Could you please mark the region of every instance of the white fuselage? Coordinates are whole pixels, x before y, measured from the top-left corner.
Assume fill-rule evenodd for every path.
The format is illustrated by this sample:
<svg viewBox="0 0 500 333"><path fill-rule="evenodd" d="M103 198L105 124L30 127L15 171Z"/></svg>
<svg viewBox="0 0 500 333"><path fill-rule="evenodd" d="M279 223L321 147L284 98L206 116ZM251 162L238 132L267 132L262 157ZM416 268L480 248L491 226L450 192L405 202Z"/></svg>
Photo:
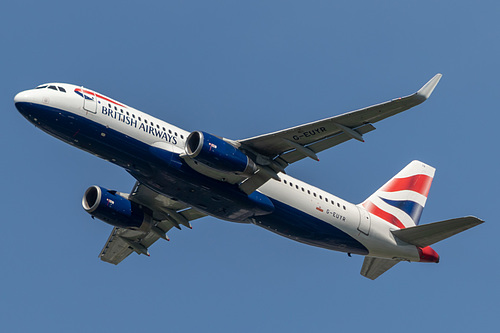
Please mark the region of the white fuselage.
<svg viewBox="0 0 500 333"><path fill-rule="evenodd" d="M16 106L27 119L45 131L69 143L123 167L142 182L167 196L173 196L173 187L166 184L174 178L154 167L149 171L147 149L141 148L144 155L130 156L126 153L128 147L153 147L178 155L184 153L186 139L190 133L173 125L85 88L69 84L53 83L44 88L28 90L20 93L15 97ZM276 207L276 212L266 215L249 217L245 215L240 222L254 223L281 235L300 242L336 250L384 258L419 261L419 253L416 247L397 240L390 231L399 229L398 227L366 211L362 205L356 205L285 174L280 174L281 181L271 179L259 188L258 192L270 199ZM200 203L197 197L182 194L185 189L181 188L175 195L186 204L219 218L234 221L238 218L228 218L209 209L210 203ZM203 183L199 188L214 186L214 181L206 179L201 175L197 175ZM228 185L221 182L219 195L231 201L231 194L225 195L224 186ZM164 185L154 179L160 173L165 181ZM180 171L174 176L181 183L183 175ZM328 233L330 229L336 231L329 237ZM179 170L185 170L187 166L178 166ZM185 182L195 182L191 178ZM66 125L59 127L58 122Z"/></svg>

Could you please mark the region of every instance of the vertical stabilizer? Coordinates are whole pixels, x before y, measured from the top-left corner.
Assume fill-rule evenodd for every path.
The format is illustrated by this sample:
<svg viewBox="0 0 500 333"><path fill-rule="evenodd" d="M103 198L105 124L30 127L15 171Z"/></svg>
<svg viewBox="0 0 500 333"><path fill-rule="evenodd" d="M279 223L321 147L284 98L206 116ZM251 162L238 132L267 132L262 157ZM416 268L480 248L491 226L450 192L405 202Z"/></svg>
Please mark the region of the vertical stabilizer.
<svg viewBox="0 0 500 333"><path fill-rule="evenodd" d="M420 161L413 161L403 169L361 204L367 211L395 225L400 228L404 228L418 225L422 211L423 211L436 169Z"/></svg>

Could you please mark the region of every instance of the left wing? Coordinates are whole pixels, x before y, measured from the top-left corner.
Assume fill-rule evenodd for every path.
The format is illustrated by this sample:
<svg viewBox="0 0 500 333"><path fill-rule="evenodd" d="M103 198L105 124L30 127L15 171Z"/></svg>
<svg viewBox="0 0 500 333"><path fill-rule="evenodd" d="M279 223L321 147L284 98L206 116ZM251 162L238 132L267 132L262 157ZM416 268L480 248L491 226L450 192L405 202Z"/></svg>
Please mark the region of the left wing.
<svg viewBox="0 0 500 333"><path fill-rule="evenodd" d="M318 160L317 153L349 140L354 139L364 142L363 135L375 129L372 124L418 105L425 101L431 94L441 78L442 74L437 74L420 89L411 95L336 116L271 133L237 141L241 149L255 156L257 164L264 166L263 172L258 173L241 184L240 188L248 193L257 188L269 179L269 168L276 173L281 172L290 164L306 157Z"/></svg>
<svg viewBox="0 0 500 333"><path fill-rule="evenodd" d="M179 202L157 193L137 182L134 187L132 193L128 195L128 199L148 208L151 212L153 222L150 229L145 231L141 230L133 230L115 227L112 231L106 243L99 256L102 260L116 265L133 252L140 254L144 254L149 256L148 248L160 238L170 240L166 234L173 226L181 230L181 225L191 228L190 221L203 217L206 215Z"/></svg>

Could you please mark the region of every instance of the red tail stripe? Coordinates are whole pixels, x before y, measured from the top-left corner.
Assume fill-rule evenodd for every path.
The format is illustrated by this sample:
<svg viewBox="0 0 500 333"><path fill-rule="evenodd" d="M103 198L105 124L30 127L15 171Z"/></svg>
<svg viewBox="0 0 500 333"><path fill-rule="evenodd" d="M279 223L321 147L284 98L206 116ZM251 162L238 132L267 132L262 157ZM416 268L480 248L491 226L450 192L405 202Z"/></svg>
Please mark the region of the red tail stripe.
<svg viewBox="0 0 500 333"><path fill-rule="evenodd" d="M367 201L362 204L368 212L379 217L388 222L400 228L405 228L405 227L402 222L393 215L381 209L374 204L370 201Z"/></svg>
<svg viewBox="0 0 500 333"><path fill-rule="evenodd" d="M389 192L393 192L405 190L410 190L421 194L427 197L430 189L433 178L426 175L420 174L421 175L416 175L405 178L394 178L387 184L380 189L382 191Z"/></svg>

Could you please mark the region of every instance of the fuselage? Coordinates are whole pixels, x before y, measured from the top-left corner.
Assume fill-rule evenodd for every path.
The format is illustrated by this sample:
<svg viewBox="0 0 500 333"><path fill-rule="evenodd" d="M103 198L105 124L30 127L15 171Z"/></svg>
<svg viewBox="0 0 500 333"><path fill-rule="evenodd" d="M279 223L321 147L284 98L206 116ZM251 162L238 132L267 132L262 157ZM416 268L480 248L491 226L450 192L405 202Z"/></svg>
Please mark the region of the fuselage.
<svg viewBox="0 0 500 333"><path fill-rule="evenodd" d="M166 196L174 198L207 214L228 221L255 224L292 240L328 249L350 253L384 258L421 261L418 248L395 239L391 232L399 228L366 211L363 206L350 203L334 195L280 172L281 181L271 179L250 195L245 194L235 185L208 177L192 169L180 156L185 150L185 143L189 132L93 91L76 85L52 83L19 93L15 98L16 107L23 116L37 127L59 139L124 168L141 183Z"/></svg>

